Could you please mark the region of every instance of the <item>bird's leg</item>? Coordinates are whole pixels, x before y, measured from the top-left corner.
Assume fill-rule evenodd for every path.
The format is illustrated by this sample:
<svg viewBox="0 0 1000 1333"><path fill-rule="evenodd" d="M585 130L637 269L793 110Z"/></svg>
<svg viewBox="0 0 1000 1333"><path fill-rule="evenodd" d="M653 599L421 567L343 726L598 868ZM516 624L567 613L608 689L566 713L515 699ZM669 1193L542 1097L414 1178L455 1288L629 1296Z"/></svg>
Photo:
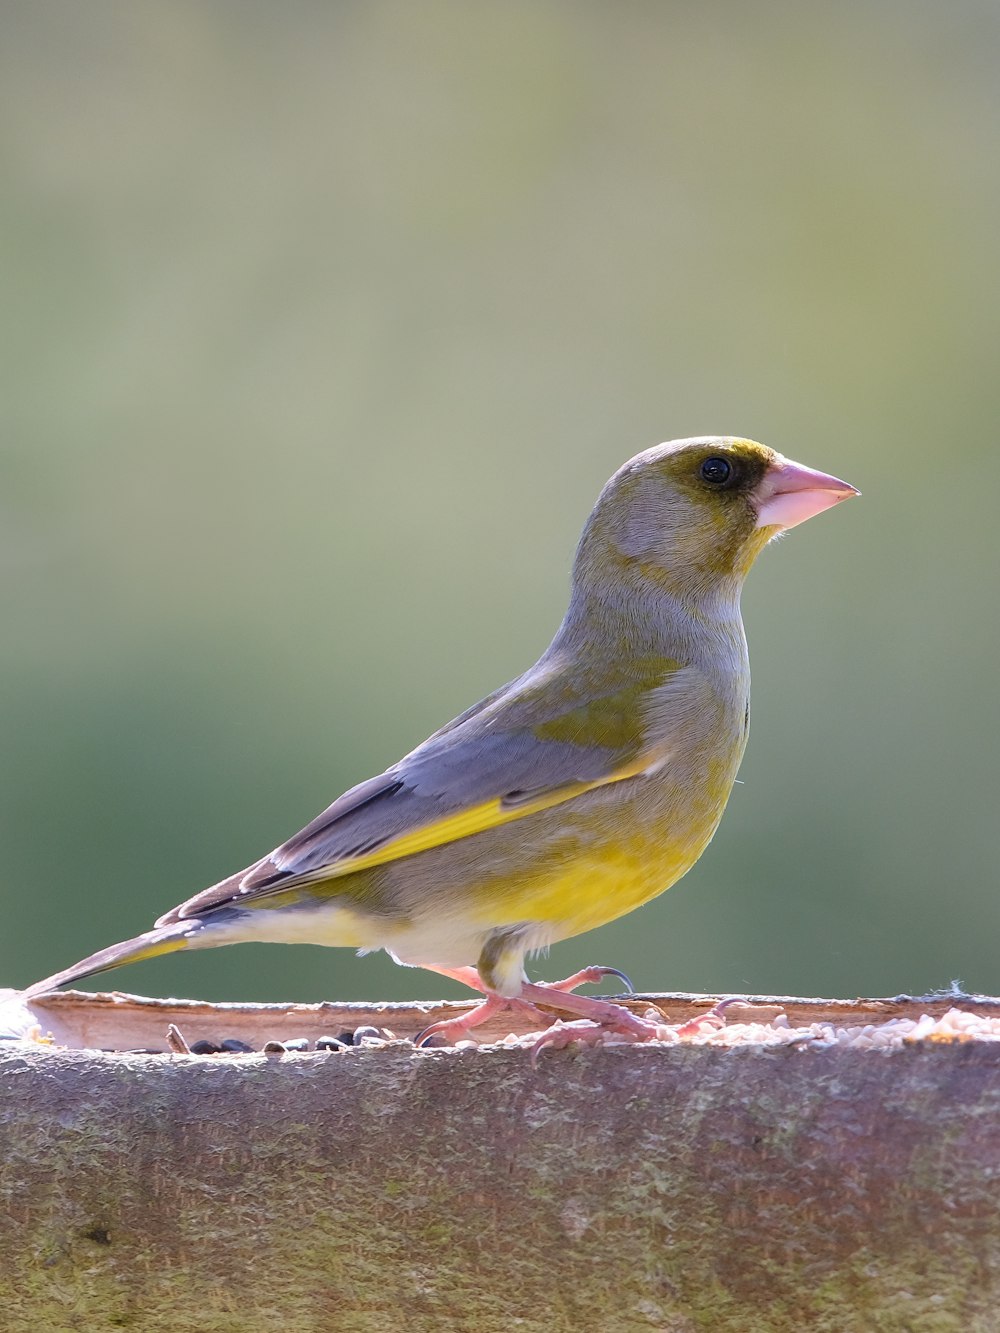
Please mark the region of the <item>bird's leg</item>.
<svg viewBox="0 0 1000 1333"><path fill-rule="evenodd" d="M467 1036L469 1032L494 1016L505 1011L518 1012L524 1017L532 1020L535 1026L548 1024L549 1019L529 1003L524 1003L518 998L507 998L489 990L481 979L475 967L469 966L452 969L431 965L424 965L425 969L457 981L479 992L485 997L482 1002L471 1009L452 1018L441 1020L427 1027L414 1038L414 1044L419 1046L432 1036L443 1037L447 1043L451 1044Z"/></svg>
<svg viewBox="0 0 1000 1333"><path fill-rule="evenodd" d="M481 1004L466 1012L430 1025L413 1040L420 1046L430 1037L437 1036L451 1043L467 1036L472 1030L496 1015L506 1011L531 1021L533 1026L551 1026L551 1018L538 1005L583 1017L591 1022L599 1022L604 1030L630 1031L634 1040L651 1039L650 1025L638 1019L621 1006L587 997L570 995L576 986L599 981L608 975L619 976L631 990L631 984L625 974L616 969L596 965L585 968L560 982L534 985L523 983L520 995L512 998L504 997L486 987L475 967L450 969L434 965L426 968L480 991L486 997Z"/></svg>
<svg viewBox="0 0 1000 1333"><path fill-rule="evenodd" d="M531 1058L533 1065L542 1049L560 1049L574 1043L601 1045L607 1035L613 1034L630 1042L681 1039L720 1029L725 1023L724 1010L733 1000L723 1000L710 1011L678 1025L668 1025L637 1016L622 1005L602 998L573 994L575 987L599 981L608 974L618 976L631 988L631 984L622 972L609 967L591 966L557 983L523 983L517 997L505 997L487 987L475 967L447 968L432 966L427 968L480 992L485 998L472 1009L448 1019L441 1020L424 1029L414 1040L418 1046L434 1035L451 1045L496 1015L507 1012L545 1028L532 1047ZM551 1009L573 1016L570 1021L551 1020Z"/></svg>
<svg viewBox="0 0 1000 1333"><path fill-rule="evenodd" d="M585 984L594 984L611 975L618 977L623 983L627 991L633 992L634 988L628 976L621 970L607 966L591 965L558 982L540 983L553 990L564 991L572 991ZM456 968L448 968L430 964L422 964L423 969L447 977L484 994L490 993L481 979L475 967L467 966Z"/></svg>
<svg viewBox="0 0 1000 1333"><path fill-rule="evenodd" d="M429 970L449 978L483 994L487 993L486 988L482 982L474 966L466 966L452 969L429 964L421 964L423 970Z"/></svg>
<svg viewBox="0 0 1000 1333"><path fill-rule="evenodd" d="M509 1011L517 1012L537 1022L549 1021L530 1005L494 994L487 994L483 1001L464 1013L434 1023L428 1026L413 1039L416 1046L422 1046L432 1037L443 1038L443 1044L452 1045L464 1038L474 1029L498 1014Z"/></svg>

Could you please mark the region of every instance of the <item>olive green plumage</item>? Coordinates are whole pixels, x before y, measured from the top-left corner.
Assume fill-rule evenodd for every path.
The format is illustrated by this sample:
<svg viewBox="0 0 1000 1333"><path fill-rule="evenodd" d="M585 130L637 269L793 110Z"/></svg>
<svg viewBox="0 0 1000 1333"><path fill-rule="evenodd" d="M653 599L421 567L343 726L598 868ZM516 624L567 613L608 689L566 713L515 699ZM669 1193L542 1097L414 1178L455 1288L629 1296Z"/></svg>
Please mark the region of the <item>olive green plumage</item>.
<svg viewBox="0 0 1000 1333"><path fill-rule="evenodd" d="M31 988L33 993L132 960L178 949L253 940L300 941L391 951L400 961L452 969L476 964L485 987L507 996L519 993L525 954L629 912L676 881L698 859L719 824L747 741L750 675L739 601L741 585L757 554L776 532L855 492L852 487L799 467L757 443L733 438L706 438L657 446L628 461L605 486L584 529L575 558L570 606L553 641L534 667L457 718L381 775L351 790L288 841L253 866L171 910L145 935L103 951Z"/></svg>

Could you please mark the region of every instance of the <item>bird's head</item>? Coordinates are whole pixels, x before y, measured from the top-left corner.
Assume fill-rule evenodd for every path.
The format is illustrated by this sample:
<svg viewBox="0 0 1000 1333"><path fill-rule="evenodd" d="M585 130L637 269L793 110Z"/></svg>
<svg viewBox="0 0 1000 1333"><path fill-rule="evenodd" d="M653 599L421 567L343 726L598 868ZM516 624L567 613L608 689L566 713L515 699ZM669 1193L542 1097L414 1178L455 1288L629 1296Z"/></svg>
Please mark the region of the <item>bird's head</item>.
<svg viewBox="0 0 1000 1333"><path fill-rule="evenodd" d="M602 579L606 570L614 579L626 572L658 584L688 602L737 589L765 544L780 532L858 493L852 485L790 461L770 448L749 440L730 437L704 437L671 442L646 450L625 463L604 488L584 532L578 555L577 574L585 580Z"/></svg>

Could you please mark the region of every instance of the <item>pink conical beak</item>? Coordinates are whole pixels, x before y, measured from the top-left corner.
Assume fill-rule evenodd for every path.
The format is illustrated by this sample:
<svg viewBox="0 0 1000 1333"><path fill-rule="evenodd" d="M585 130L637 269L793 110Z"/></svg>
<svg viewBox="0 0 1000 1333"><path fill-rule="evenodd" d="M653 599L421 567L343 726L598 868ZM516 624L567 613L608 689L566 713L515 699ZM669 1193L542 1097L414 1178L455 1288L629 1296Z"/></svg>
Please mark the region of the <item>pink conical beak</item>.
<svg viewBox="0 0 1000 1333"><path fill-rule="evenodd" d="M788 529L848 498L861 494L856 488L832 476L813 470L791 461L782 459L770 468L757 489L758 527L773 526Z"/></svg>

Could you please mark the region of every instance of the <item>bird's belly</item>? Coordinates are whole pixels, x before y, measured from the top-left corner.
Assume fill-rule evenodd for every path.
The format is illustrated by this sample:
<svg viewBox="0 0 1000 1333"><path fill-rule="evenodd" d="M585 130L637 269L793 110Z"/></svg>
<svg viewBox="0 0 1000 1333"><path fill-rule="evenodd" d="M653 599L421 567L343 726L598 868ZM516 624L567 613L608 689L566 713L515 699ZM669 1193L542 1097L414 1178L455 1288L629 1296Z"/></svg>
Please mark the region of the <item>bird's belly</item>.
<svg viewBox="0 0 1000 1333"><path fill-rule="evenodd" d="M476 916L495 925L535 922L547 926L550 942L585 932L637 908L675 883L696 861L711 834L693 836L693 831L662 828L654 816L646 826L628 829L619 809L608 823L598 819L581 821L579 828L568 827L547 856L541 856L537 865L501 884L485 885L478 895Z"/></svg>
<svg viewBox="0 0 1000 1333"><path fill-rule="evenodd" d="M666 858L650 856L648 848L618 844L580 853L560 869L523 884L513 884L504 897L504 925L527 921L545 924L550 942L585 932L637 908L670 886L689 868L689 863L678 865Z"/></svg>
<svg viewBox="0 0 1000 1333"><path fill-rule="evenodd" d="M701 799L692 800L690 790L650 779L635 779L630 793L599 790L559 808L558 820L550 810L416 857L390 870L400 902L420 903L419 909L386 929L385 945L404 961L455 965L475 962L482 944L494 930L516 926L530 927L532 950L587 931L637 908L672 885L691 868L715 832L731 787L732 773L727 770L718 784L701 784Z"/></svg>

